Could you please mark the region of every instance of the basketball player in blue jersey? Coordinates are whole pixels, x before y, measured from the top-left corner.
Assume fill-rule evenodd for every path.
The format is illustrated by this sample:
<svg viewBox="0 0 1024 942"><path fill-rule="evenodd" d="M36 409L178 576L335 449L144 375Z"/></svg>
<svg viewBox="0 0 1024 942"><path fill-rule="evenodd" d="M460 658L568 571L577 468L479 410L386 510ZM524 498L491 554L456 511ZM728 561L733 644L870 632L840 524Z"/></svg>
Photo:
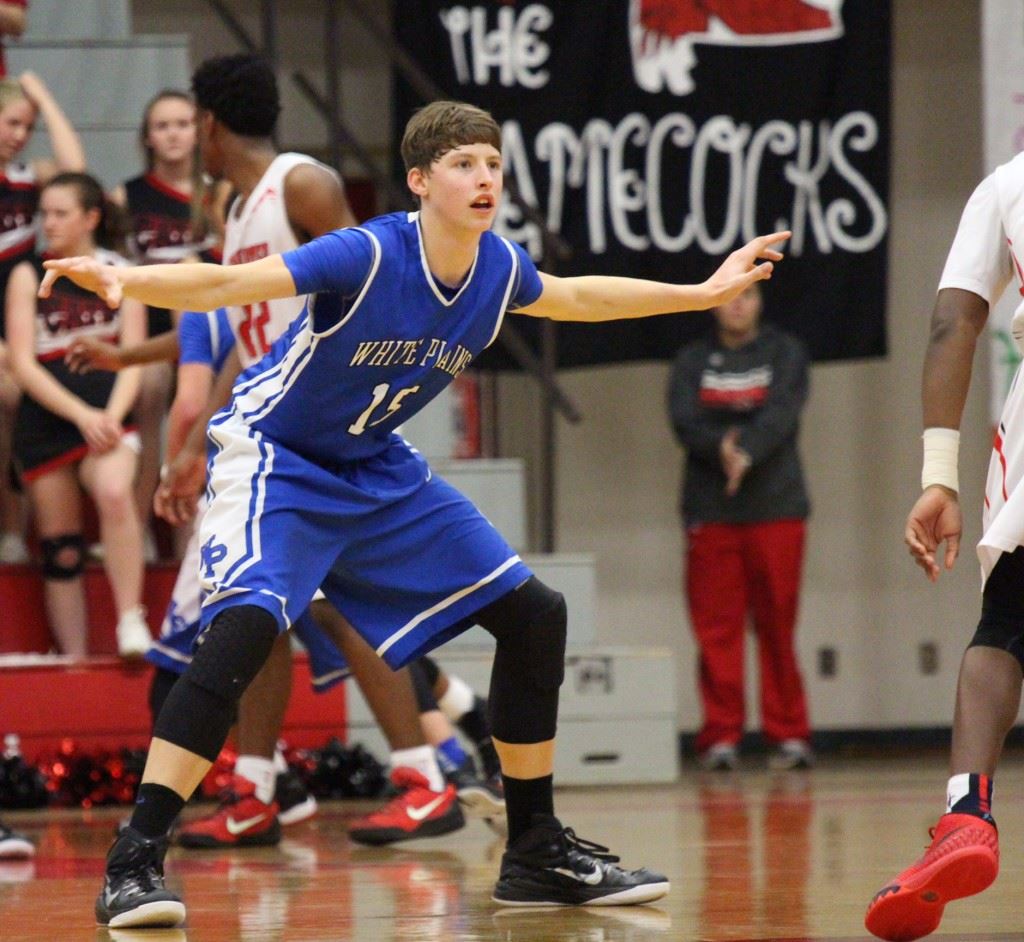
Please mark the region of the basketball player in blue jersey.
<svg viewBox="0 0 1024 942"><path fill-rule="evenodd" d="M308 604L318 586L387 663L397 668L477 622L497 638L490 694L494 742L502 762L510 835L493 900L504 905L612 905L650 902L668 892L668 879L645 869L625 871L604 848L578 838L553 815L552 775L558 694L564 671L566 611L563 597L542 584L469 501L437 477L393 428L421 408L495 339L506 311L572 321L598 321L701 309L724 303L771 273L787 231L760 237L734 252L705 283L690 286L599 276L560 278L538 273L524 250L490 232L502 191L501 132L490 114L463 103L436 102L419 111L408 123L401 149L419 212L381 216L361 227L333 232L293 251L237 266L154 266L132 269L106 268L87 258L50 263L42 293L62 274L116 304L124 295L169 307L250 304L269 298L310 294L309 304L265 358L240 376L230 404L209 423L209 506L201 530L205 634L188 669L160 712L132 822L111 848L96 918L109 926L177 925L186 918L184 904L163 886L165 832L222 747L236 701L265 659L276 638ZM184 514L195 497L184 491L172 497Z"/></svg>

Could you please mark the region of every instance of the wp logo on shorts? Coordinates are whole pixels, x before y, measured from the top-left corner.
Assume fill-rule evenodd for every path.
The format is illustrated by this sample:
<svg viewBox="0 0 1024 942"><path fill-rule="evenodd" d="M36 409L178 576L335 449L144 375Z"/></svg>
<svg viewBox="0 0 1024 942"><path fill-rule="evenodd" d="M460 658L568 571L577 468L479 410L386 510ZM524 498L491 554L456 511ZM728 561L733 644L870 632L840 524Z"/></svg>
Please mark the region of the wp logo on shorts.
<svg viewBox="0 0 1024 942"><path fill-rule="evenodd" d="M635 80L642 89L655 94L666 90L678 96L694 92L696 85L692 73L697 61L697 47L701 45L734 46L780 46L831 40L841 37L844 31L841 15L842 0L630 0L630 42Z"/></svg>
<svg viewBox="0 0 1024 942"><path fill-rule="evenodd" d="M227 557L227 548L225 544L214 544L215 536L211 536L207 541L200 549L201 563L204 577L208 578L212 578L214 574L214 567Z"/></svg>

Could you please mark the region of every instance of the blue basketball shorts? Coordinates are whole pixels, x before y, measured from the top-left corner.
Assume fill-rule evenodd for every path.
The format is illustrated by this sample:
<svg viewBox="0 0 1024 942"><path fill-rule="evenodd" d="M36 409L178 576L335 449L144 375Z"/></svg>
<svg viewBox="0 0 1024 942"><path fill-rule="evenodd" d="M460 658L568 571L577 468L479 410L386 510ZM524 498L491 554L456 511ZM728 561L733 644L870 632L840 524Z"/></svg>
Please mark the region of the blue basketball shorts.
<svg viewBox="0 0 1024 942"><path fill-rule="evenodd" d="M179 674L184 672L191 661L197 639L201 631L201 601L202 591L199 580L199 531L197 526L193 531L182 560L158 639L154 640L145 658L159 667ZM347 661L331 640L322 632L308 612L304 612L295 623L294 632L308 654L312 688L320 693L330 689L349 675Z"/></svg>
<svg viewBox="0 0 1024 942"><path fill-rule="evenodd" d="M210 426L209 505L200 530L200 577L205 594L201 618L205 626L222 609L241 604L261 606L274 615L283 631L303 612L318 587L380 656L396 669L472 626L472 614L524 583L532 574L486 518L459 492L432 473L419 453L396 435L383 453L330 467L311 461L232 417Z"/></svg>

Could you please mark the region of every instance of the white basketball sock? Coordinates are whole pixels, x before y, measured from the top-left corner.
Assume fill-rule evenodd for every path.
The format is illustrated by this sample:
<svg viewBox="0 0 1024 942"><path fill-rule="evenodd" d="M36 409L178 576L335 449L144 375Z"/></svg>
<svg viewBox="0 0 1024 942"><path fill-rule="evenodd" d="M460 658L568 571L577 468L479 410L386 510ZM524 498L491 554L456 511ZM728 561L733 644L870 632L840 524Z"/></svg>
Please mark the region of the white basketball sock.
<svg viewBox="0 0 1024 942"><path fill-rule="evenodd" d="M431 790L437 792L443 792L446 786L433 748L429 744L416 747L397 750L393 750L390 754L390 764L392 769L403 767L411 768L421 773L427 780Z"/></svg>
<svg viewBox="0 0 1024 942"><path fill-rule="evenodd" d="M240 755L236 762L234 773L254 783L256 787L256 798L265 804L270 804L273 799L276 782L276 772L273 759L250 755Z"/></svg>

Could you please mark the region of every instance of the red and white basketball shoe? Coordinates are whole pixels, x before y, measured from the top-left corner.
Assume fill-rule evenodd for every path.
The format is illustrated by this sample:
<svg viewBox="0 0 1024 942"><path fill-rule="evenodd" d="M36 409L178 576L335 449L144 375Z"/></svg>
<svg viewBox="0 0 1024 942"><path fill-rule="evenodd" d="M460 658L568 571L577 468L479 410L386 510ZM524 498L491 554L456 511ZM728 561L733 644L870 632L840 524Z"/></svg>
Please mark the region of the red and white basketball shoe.
<svg viewBox="0 0 1024 942"><path fill-rule="evenodd" d="M349 836L357 843L378 845L419 838L437 836L457 830L465 825L465 820L455 787L449 783L442 792L432 791L425 776L411 768L398 767L391 772L391 780L399 794L382 808L354 822L349 828Z"/></svg>
<svg viewBox="0 0 1024 942"><path fill-rule="evenodd" d="M257 799L255 783L235 774L221 795L220 804L212 814L181 826L175 834L176 843L186 848L221 848L276 845L282 836L276 800L268 804Z"/></svg>

